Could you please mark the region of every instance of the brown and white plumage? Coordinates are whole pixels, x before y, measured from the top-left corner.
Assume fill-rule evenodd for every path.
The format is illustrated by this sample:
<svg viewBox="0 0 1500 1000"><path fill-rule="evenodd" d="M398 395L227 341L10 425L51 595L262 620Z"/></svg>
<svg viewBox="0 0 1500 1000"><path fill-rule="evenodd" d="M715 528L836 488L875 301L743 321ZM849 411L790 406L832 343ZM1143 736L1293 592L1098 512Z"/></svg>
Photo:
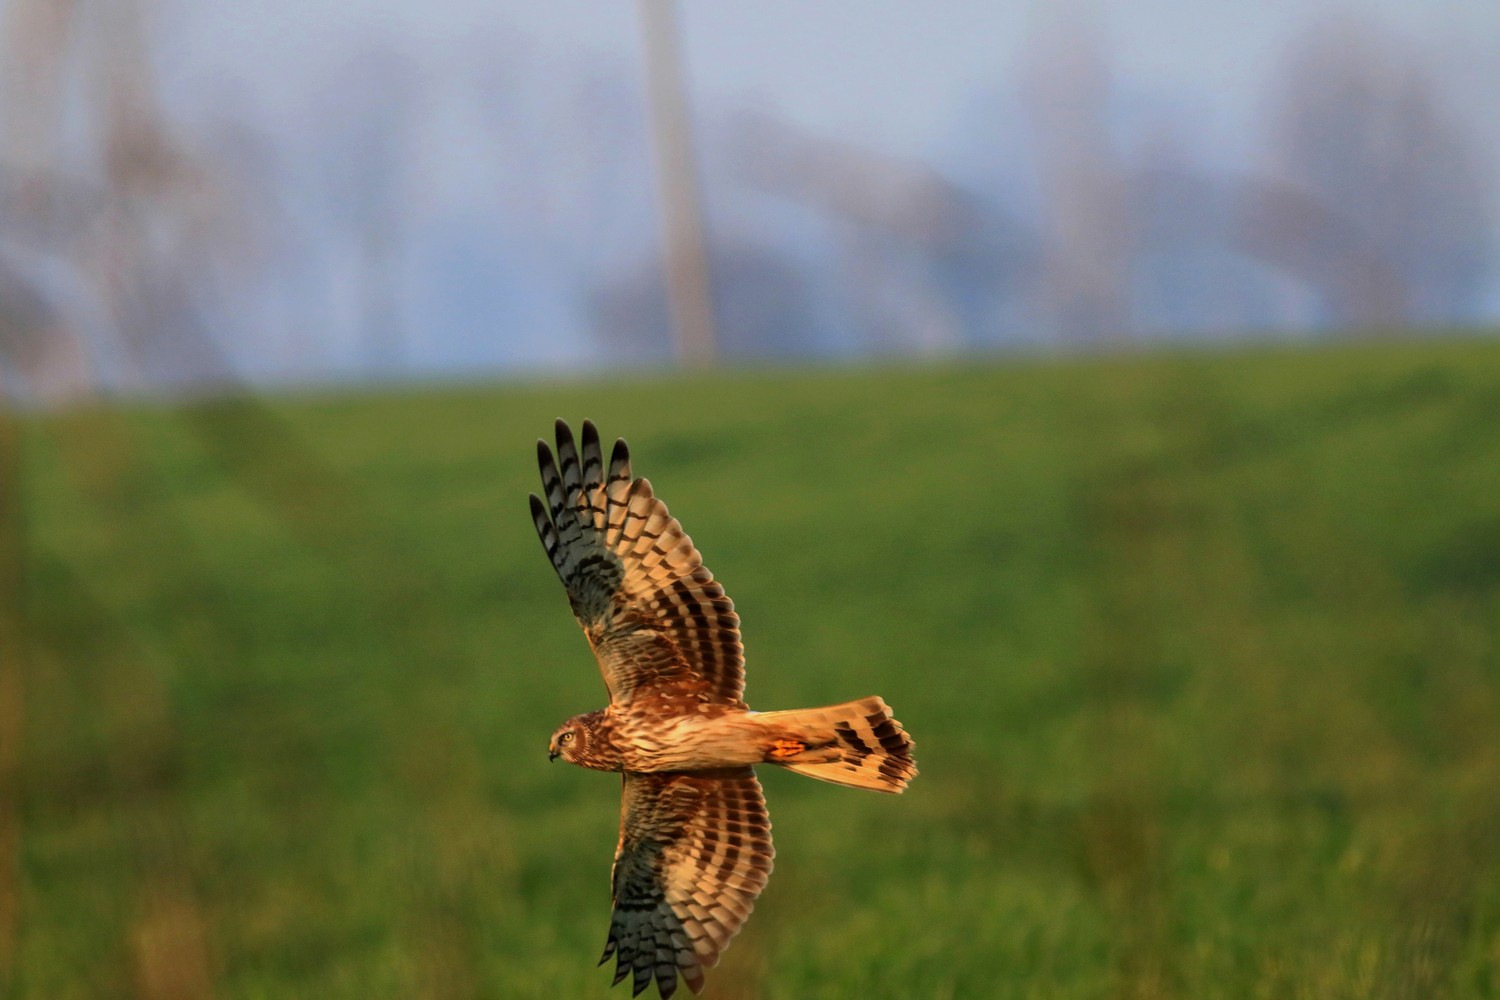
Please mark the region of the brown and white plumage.
<svg viewBox="0 0 1500 1000"><path fill-rule="evenodd" d="M744 661L737 616L730 600L702 562L701 555L646 479L632 479L628 447L623 439L615 441L606 477L597 429L585 420L580 455L567 424L557 421L557 461L544 440L537 443L546 503L532 494L532 514L544 547L566 588L574 614L596 654L613 703L629 703L639 690L709 703L741 706Z"/></svg>
<svg viewBox="0 0 1500 1000"><path fill-rule="evenodd" d="M773 868L769 818L752 764L770 763L838 784L899 793L916 773L911 740L879 697L825 708L765 713L751 712L742 699L744 658L735 608L679 524L645 479L632 478L628 446L616 440L606 470L597 429L585 420L579 443L562 420L557 421L557 454L539 440L538 457L546 500L531 496L532 515L544 548L567 591L572 609L594 652L610 695L608 707L570 719L554 732L548 754L593 769L624 772L621 830L613 874L614 911L604 958L616 957L616 983L630 975L637 995L654 980L665 999L683 979L694 992L751 911Z"/></svg>
<svg viewBox="0 0 1500 1000"><path fill-rule="evenodd" d="M769 818L761 788L749 766L715 771L625 774L620 835L613 871L614 912L602 962L616 956L615 984L632 974L637 994L655 977L663 996L670 996L680 975L695 993L703 987L704 969L711 966L750 913L773 868Z"/></svg>

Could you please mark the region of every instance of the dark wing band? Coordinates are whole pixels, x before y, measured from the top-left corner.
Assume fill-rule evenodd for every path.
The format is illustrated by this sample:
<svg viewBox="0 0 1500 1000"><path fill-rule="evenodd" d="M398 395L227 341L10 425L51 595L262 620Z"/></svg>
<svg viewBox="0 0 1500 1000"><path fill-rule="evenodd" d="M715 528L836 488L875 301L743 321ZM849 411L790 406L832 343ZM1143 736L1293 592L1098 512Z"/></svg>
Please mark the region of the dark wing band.
<svg viewBox="0 0 1500 1000"><path fill-rule="evenodd" d="M614 913L601 964L616 956L615 984L633 974L633 991L637 996L655 979L663 999L672 996L680 976L696 994L702 988L705 970L711 968L751 911L771 872L774 854L768 814L761 788L751 768L685 773L625 773L620 838L613 870Z"/></svg>
<svg viewBox="0 0 1500 1000"><path fill-rule="evenodd" d="M545 441L538 441L538 456L546 502L532 494L530 507L541 542L567 591L573 612L589 639L614 703L629 702L637 690L648 687L675 697L711 703L740 705L743 688L743 653L734 605L707 569L692 542L645 479L632 479L628 447L622 438L615 443L606 475L597 429L585 420L579 449L566 422L557 421L557 459Z"/></svg>

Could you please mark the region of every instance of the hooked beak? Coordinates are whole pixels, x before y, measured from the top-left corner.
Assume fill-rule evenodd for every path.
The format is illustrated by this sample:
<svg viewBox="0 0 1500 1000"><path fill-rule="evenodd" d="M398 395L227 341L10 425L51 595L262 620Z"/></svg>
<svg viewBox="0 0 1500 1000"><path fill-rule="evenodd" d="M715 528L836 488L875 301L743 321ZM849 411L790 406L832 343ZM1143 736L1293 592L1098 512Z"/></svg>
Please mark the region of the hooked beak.
<svg viewBox="0 0 1500 1000"><path fill-rule="evenodd" d="M550 749L548 755L549 762L555 762L555 761L559 755L559 751L554 749Z"/></svg>

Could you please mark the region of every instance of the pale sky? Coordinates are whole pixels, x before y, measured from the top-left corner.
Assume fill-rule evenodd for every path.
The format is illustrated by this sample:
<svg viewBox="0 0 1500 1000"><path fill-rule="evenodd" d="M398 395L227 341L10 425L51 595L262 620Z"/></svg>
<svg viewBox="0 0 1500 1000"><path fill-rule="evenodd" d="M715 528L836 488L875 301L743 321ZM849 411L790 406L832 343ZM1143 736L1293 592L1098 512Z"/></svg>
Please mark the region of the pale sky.
<svg viewBox="0 0 1500 1000"><path fill-rule="evenodd" d="M1024 202L1023 175L997 176L995 164L1015 164L1007 146L1025 123L1020 93L1046 26L1081 24L1107 60L1131 141L1139 142L1161 110L1200 167L1226 176L1264 171L1269 110L1284 99L1277 73L1290 43L1340 14L1373 20L1431 70L1446 106L1477 142L1486 169L1500 169L1500 122L1492 96L1500 91L1500 19L1495 0L1029 0L1016 2L877 0L689 0L678 5L690 101L704 124L723 125L727 112L744 106L771 113L807 131L928 165L972 187L1003 185L1005 200ZM540 172L545 180L591 168L577 130L595 128L564 102L548 103L549 84L583 77L598 67L627 87L644 84L638 0L551 0L546 4L476 0L161 0L154 10L159 75L170 105L193 119L213 118L225 103L271 144L303 144L285 163L296 184L318 168L303 161L339 112L318 88L349 85L350 75L328 72L353 54L381 48L401 53L421 83L420 197L444 199L450 216L471 208L450 192L485 194L515 169ZM633 203L628 212L607 204L589 226L546 225L527 230L526 262L550 252L536 241L557 238L551 291L528 271L510 299L549 305L519 310L516 326L538 340L584 336L574 272L598 265L599 231L630 230L637 257L655 236L647 143L640 142L640 168L612 198ZM518 105L528 125L515 134L474 112L501 78L484 76L493 64L505 79L503 104ZM451 284L477 287L515 269L510 260L474 261L483 248L464 246L450 251L479 270L470 277L441 274ZM292 210L315 217L328 193L304 183L306 199ZM528 143L542 150L521 167L503 157ZM563 199L583 204L585 187L553 182ZM357 336L358 316L330 308L350 337ZM482 231L497 240L517 228L512 219ZM491 322L474 306L476 331ZM305 315L310 307L299 300L288 314Z"/></svg>
<svg viewBox="0 0 1500 1000"><path fill-rule="evenodd" d="M960 0L920 5L906 0L747 0L679 4L689 76L698 105L755 104L815 130L910 157L925 155L951 134L974 95L1014 87L1037 17L1092 19L1110 52L1117 82L1132 92L1213 105L1239 130L1250 125L1287 39L1317 20L1345 12L1372 16L1443 62L1456 98L1491 107L1500 76L1500 11L1492 0L1190 0L1080 0L1005 4ZM316 66L338 50L380 37L428 56L428 67L440 73L444 49L486 37L507 38L573 66L595 54L631 66L641 59L636 2L579 0L510 4L489 0L440 0L420 5L398 0L178 0L157 10L176 21L178 45L163 58L163 76L191 89L200 81L222 75L246 81L264 102L296 101ZM1487 110L1477 115L1488 148L1500 149L1500 117Z"/></svg>

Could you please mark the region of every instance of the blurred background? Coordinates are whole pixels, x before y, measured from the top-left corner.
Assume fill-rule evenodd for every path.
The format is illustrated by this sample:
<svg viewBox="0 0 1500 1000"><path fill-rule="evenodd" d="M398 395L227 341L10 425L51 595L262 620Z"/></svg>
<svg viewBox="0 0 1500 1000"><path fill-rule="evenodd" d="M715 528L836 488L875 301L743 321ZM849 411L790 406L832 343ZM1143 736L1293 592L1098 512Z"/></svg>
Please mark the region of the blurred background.
<svg viewBox="0 0 1500 1000"><path fill-rule="evenodd" d="M750 703L773 710L882 694L914 735L923 774L902 798L858 794L777 772L764 774L780 855L757 912L708 981L710 998L1492 998L1500 996L1500 586L1500 18L1472 0L1301 2L614 3L345 0L0 1L0 997L606 997L608 974L591 967L605 936L618 781L544 762L553 726L602 702L602 685L534 535L524 495L538 487L532 442L561 415L622 436L736 602L745 625Z"/></svg>
<svg viewBox="0 0 1500 1000"><path fill-rule="evenodd" d="M1500 249L1496 242L1500 30L1485 5L1459 0L1261 5L1165 2L941 5L772 3L691 5L650 22L636 4L336 3L16 0L4 5L0 275L7 388L28 398L241 380L258 385L669 365L684 353L732 361L962 354L1175 340L1239 340L1493 325L1500 316ZM684 227L691 282L708 286L689 335L674 338L663 218Z"/></svg>

